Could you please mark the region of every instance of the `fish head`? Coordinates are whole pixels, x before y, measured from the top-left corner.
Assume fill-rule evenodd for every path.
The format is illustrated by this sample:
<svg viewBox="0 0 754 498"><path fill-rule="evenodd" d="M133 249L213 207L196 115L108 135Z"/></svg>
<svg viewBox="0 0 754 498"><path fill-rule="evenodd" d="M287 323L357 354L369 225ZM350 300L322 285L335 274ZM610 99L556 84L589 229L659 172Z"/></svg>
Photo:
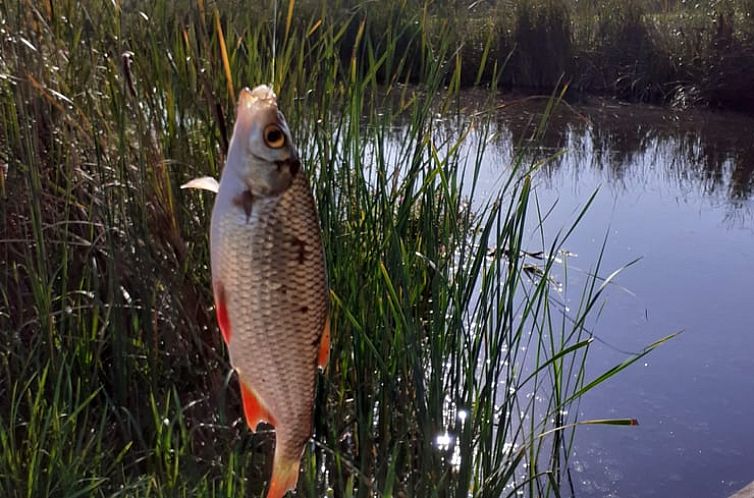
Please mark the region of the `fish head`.
<svg viewBox="0 0 754 498"><path fill-rule="evenodd" d="M245 185L252 195L259 197L279 195L289 188L300 168L299 154L292 140L290 131L285 118L278 108L276 95L269 87L261 85L251 90L245 88L240 92L237 110L237 115L226 168L231 170Z"/></svg>

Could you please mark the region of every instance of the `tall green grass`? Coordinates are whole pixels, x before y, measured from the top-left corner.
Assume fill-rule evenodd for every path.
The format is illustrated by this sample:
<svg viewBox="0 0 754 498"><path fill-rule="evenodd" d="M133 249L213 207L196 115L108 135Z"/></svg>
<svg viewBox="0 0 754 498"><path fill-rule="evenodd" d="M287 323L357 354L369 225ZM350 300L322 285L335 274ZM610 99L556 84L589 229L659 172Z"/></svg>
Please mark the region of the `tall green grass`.
<svg viewBox="0 0 754 498"><path fill-rule="evenodd" d="M258 11L227 2L174 5L170 2L68 2L4 2L0 7L0 160L9 167L2 181L0 299L0 495L11 497L61 496L260 496L271 465L272 434L250 435L243 424L236 385L211 310L207 234L211 195L182 192L177 186L198 175L219 175L232 127L234 96L242 86L273 81L299 144L318 201L332 286L333 343L329 370L320 378L313 445L305 458L299 490L303 496L445 496L558 495L565 489L568 455L576 422L572 408L583 394L636 360L637 356L594 380L583 377L590 336L586 329L605 283L591 279L582 291L581 306L567 317L554 305L552 279L556 257L572 228L532 249L525 235L540 223L530 184L538 166L519 160L508 169L499 194L485 200L476 185L488 131L483 114L449 135L440 134L434 116L455 110L464 62L452 43L426 37L430 14L413 17L410 31L393 10L385 31L374 32L358 10L346 21L324 1L309 18L289 14L288 5ZM417 88L401 84L418 73L423 84ZM471 130L483 138L470 145Z"/></svg>
<svg viewBox="0 0 754 498"><path fill-rule="evenodd" d="M705 0L694 2L647 0L503 0L479 2L396 0L369 2L358 0L331 1L328 13L335 22L346 24L345 45L341 47L341 61L348 61L362 29L364 42L376 57L390 53L391 39L398 53L408 55L400 66L389 64L377 74L380 80L425 81L428 60L438 60L425 49L433 44L446 43L456 49L455 57L448 60L460 74L461 85L481 85L538 93L551 93L562 80L570 82L571 95L600 94L635 101L665 103L683 107L704 104L751 111L754 104L747 91L754 77L754 6L750 0ZM321 3L317 0L301 0L296 8L306 16L318 16ZM263 19L272 7L269 2L257 11ZM447 72L446 84L452 79L453 72ZM348 22L355 17L364 23ZM356 52L368 50L363 45Z"/></svg>

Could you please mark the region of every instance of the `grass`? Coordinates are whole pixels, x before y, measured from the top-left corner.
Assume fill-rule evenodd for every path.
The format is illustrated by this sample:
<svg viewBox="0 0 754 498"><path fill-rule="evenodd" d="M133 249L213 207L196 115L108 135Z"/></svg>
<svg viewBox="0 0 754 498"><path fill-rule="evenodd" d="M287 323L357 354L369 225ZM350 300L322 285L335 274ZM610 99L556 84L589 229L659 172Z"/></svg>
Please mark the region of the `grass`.
<svg viewBox="0 0 754 498"><path fill-rule="evenodd" d="M444 43L457 49L457 57L448 60L459 72L462 86L480 85L533 93L551 93L563 80L571 83L569 97L577 98L589 94L608 95L632 101L661 103L684 107L707 105L752 112L754 102L747 91L754 76L754 4L751 0L705 0L694 2L651 0L503 0L479 2L390 0L383 2L342 0L331 4L330 14L336 22L347 26L341 58L347 64L355 44L358 52L371 51L376 57L391 53L390 44L394 43L398 54L408 54L402 65L388 64L377 74L382 82L393 79L427 82L425 68L434 55L425 51L430 45ZM320 2L316 0L301 0L297 7L304 17L317 16ZM258 14L264 19L268 10L264 6ZM363 27L362 45L355 43ZM452 79L453 71L448 71L447 80Z"/></svg>
<svg viewBox="0 0 754 498"><path fill-rule="evenodd" d="M0 245L0 494L7 497L74 496L260 496L271 465L272 434L249 435L242 420L235 377L231 373L211 309L207 233L211 195L183 192L177 187L194 176L220 173L232 127L234 96L240 87L273 80L298 142L318 200L332 287L333 342L330 366L319 384L315 439L305 457L298 491L304 496L456 496L559 495L568 489L568 458L574 432L579 397L657 346L592 380L584 377L592 317L606 283L591 279L581 291L580 307L566 317L557 306L551 279L560 249L574 225L550 241L540 232L540 247L530 247L527 235L541 223L530 180L540 165L516 160L497 196L484 200L476 183L486 140L465 154L469 131L489 132L484 114L444 139L433 117L454 111L466 59L452 44L425 36L434 20L427 12L406 23L399 10L388 11L386 29L376 31L358 12L345 23L340 8L321 3L312 17L291 16L283 2L273 23L271 4L258 12L227 2L174 5L170 2L50 2L35 4L18 0L0 5L0 159L8 168L0 183L2 238ZM479 60L474 74L485 75L490 63ZM424 83L418 88L400 84L416 76Z"/></svg>

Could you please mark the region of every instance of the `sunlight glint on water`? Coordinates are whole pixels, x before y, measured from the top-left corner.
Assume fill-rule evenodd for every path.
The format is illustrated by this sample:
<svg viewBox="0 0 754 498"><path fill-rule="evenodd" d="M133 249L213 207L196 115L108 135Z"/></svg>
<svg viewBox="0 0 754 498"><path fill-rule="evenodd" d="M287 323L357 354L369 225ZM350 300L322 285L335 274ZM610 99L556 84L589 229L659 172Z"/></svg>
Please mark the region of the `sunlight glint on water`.
<svg viewBox="0 0 754 498"><path fill-rule="evenodd" d="M728 397L740 389L754 391L754 383L739 384L750 376L734 374L725 343L716 342L713 350L696 346L706 337L675 305L663 304L663 296L650 297L657 286L652 274L659 264L668 275L662 281L670 286L663 295L685 296L690 288L682 283L689 275L685 261L694 260L711 269L722 261L712 253L705 259L704 244L695 240L714 241L715 249L730 267L729 278L718 282L728 292L748 293L751 284L745 276L754 274L754 206L752 202L754 151L744 131L754 129L754 120L738 116L698 112L683 114L641 107L622 109L593 107L575 110L593 121L587 124L565 111L553 119L543 147L530 147L531 162L563 150L561 156L545 164L534 176L538 206L545 219L544 229L552 236L570 222L591 193L599 189L595 203L564 249L556 257L555 287L562 312L570 314L579 297L565 286L566 271L573 290L587 277L601 244L607 234L606 273L637 258L643 258L609 288L606 311L587 328L597 331L588 369L592 377L662 336L685 327L688 333L655 352L650 360L634 367L645 372L630 372L582 401L579 419L639 416L639 428L585 428L578 431L573 461L578 496L597 497L609 493L625 496L697 495L700 488L712 494L733 491L751 479L745 462L739 459L727 460L730 477L715 486L708 480L690 484L705 473L686 474L681 460L668 457L655 460L647 457L668 447L670 436L681 449L688 443L677 439L679 430L657 424L688 403L688 397L673 398L655 379L667 375L680 350L693 358L705 356L715 362L716 382L738 379L739 386L705 391L703 398ZM536 110L524 107L518 113L501 114L492 125L497 127L490 135L479 182L488 196L496 193L517 151L514 143L527 135L525 124ZM743 309L711 320L728 324L727 333L754 349L753 338L742 335L751 319ZM732 456L746 451L738 432L727 437L721 433L717 444L733 449ZM702 451L690 453L685 462L719 462L725 455ZM472 157L477 146L472 131L461 152ZM447 450L452 444L451 434L438 434L438 447ZM638 461L647 463L634 472L616 469ZM687 231L671 239L662 234L672 235L680 225ZM652 242L661 239L666 243L660 254ZM500 386L513 396L517 386ZM437 143L449 140L446 127ZM622 400L617 409L609 391ZM476 206L485 203L483 195L474 198ZM684 476L668 482L665 474ZM704 416L712 417L717 410L704 410ZM461 124L464 116L445 123ZM673 277L674 269L685 277Z"/></svg>

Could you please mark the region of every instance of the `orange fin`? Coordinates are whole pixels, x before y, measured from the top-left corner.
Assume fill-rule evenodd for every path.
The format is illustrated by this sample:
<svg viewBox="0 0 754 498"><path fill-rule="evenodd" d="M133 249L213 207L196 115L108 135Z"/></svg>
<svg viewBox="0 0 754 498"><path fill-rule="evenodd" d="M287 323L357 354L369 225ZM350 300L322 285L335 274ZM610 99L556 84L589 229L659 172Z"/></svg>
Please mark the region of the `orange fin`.
<svg viewBox="0 0 754 498"><path fill-rule="evenodd" d="M273 462L273 467L267 498L283 498L287 492L295 490L297 484L299 471L300 459L288 460L283 458L281 448L278 448L276 442L275 454ZM276 439L280 437L277 433Z"/></svg>
<svg viewBox="0 0 754 498"><path fill-rule="evenodd" d="M242 381L240 381L242 402L245 418L248 426L252 432L255 432L258 424L264 422L274 424L274 419L258 397L257 394Z"/></svg>
<svg viewBox="0 0 754 498"><path fill-rule="evenodd" d="M318 356L318 367L323 370L326 368L329 361L330 349L330 320L327 316L322 336L320 342L320 348Z"/></svg>
<svg viewBox="0 0 754 498"><path fill-rule="evenodd" d="M229 345L231 337L231 326L227 310L226 301L226 297L224 287L221 282L217 281L214 286L217 321L226 344Z"/></svg>

